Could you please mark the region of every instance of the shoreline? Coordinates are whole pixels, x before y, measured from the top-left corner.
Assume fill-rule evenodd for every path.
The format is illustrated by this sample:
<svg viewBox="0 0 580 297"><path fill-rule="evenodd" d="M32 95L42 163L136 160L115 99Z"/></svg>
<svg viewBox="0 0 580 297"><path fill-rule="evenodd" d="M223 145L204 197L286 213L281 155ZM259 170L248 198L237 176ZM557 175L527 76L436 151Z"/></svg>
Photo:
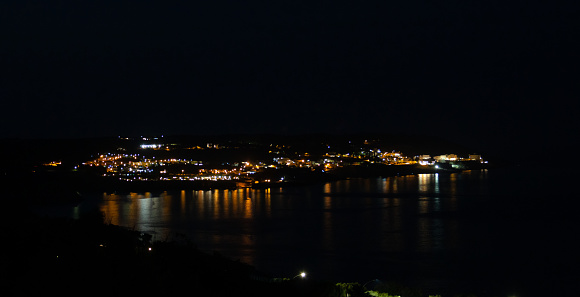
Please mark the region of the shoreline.
<svg viewBox="0 0 580 297"><path fill-rule="evenodd" d="M77 174L73 172L55 173L45 173L17 178L8 178L7 183L13 185L11 195L21 198L14 202L33 206L48 206L72 204L83 202L83 194L104 192L109 193L154 192L185 190L212 190L216 189L233 190L242 188L261 189L276 187L295 187L312 185L356 178L372 178L441 173L445 174L458 173L467 170L474 170L498 168L487 164L469 169L437 168L433 166L411 165L402 165L380 166L370 164L366 166L356 166L342 167L326 173L303 170L295 174L294 178L287 179L283 182L264 182L249 184L249 186L240 186L237 180L217 181L139 181L131 182L119 180L115 178L81 174ZM280 172L273 171L261 177L276 180L280 180Z"/></svg>

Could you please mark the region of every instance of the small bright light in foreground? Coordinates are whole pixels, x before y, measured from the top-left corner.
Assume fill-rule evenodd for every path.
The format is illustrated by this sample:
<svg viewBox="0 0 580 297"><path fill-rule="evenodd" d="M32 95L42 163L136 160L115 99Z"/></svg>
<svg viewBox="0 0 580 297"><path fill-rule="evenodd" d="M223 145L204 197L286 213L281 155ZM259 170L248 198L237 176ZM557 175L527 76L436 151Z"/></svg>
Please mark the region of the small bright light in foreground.
<svg viewBox="0 0 580 297"><path fill-rule="evenodd" d="M153 249L150 247L147 249L150 251Z"/></svg>
<svg viewBox="0 0 580 297"><path fill-rule="evenodd" d="M297 278L299 277L304 278L306 277L306 273L304 272L303 272L299 273L300 274L294 276L294 277L291 278L293 279Z"/></svg>

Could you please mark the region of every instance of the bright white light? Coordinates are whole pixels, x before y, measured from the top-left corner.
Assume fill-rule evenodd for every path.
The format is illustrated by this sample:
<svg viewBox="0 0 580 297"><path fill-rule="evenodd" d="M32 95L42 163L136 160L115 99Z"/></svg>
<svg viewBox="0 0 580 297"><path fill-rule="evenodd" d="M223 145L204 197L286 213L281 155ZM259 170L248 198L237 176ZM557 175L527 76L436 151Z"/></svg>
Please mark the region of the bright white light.
<svg viewBox="0 0 580 297"><path fill-rule="evenodd" d="M303 272L301 274L300 272L300 276L303 278L307 275L305 274L307 273Z"/></svg>

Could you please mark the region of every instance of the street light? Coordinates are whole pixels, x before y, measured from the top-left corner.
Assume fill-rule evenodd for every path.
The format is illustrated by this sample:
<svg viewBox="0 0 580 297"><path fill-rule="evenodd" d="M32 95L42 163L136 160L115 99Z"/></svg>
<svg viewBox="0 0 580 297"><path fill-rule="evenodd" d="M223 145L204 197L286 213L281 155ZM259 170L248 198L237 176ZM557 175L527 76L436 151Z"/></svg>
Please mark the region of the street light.
<svg viewBox="0 0 580 297"><path fill-rule="evenodd" d="M305 272L301 272L301 273L293 277L293 279L300 276L301 278L305 278L306 277L306 273Z"/></svg>

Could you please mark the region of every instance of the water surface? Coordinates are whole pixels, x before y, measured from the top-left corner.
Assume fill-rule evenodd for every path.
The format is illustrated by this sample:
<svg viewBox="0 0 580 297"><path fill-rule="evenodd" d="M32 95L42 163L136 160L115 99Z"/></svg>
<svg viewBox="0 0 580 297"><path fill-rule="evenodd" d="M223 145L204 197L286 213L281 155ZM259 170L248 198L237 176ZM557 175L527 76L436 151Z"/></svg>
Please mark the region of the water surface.
<svg viewBox="0 0 580 297"><path fill-rule="evenodd" d="M151 233L155 240L191 240L202 250L219 252L224 255L247 263L275 276L289 277L305 269L313 278L337 281L358 281L362 283L372 279L393 280L439 292L450 290L476 290L480 292L523 293L541 282L543 290L552 283L565 284L578 272L569 264L579 262L571 245L573 238L569 230L569 204L560 188L548 190L540 184L558 176L551 175L531 176L529 171L484 170L365 179L352 179L305 187L167 192L119 194L101 193L90 201L105 214L107 222ZM76 208L90 207L89 202Z"/></svg>

